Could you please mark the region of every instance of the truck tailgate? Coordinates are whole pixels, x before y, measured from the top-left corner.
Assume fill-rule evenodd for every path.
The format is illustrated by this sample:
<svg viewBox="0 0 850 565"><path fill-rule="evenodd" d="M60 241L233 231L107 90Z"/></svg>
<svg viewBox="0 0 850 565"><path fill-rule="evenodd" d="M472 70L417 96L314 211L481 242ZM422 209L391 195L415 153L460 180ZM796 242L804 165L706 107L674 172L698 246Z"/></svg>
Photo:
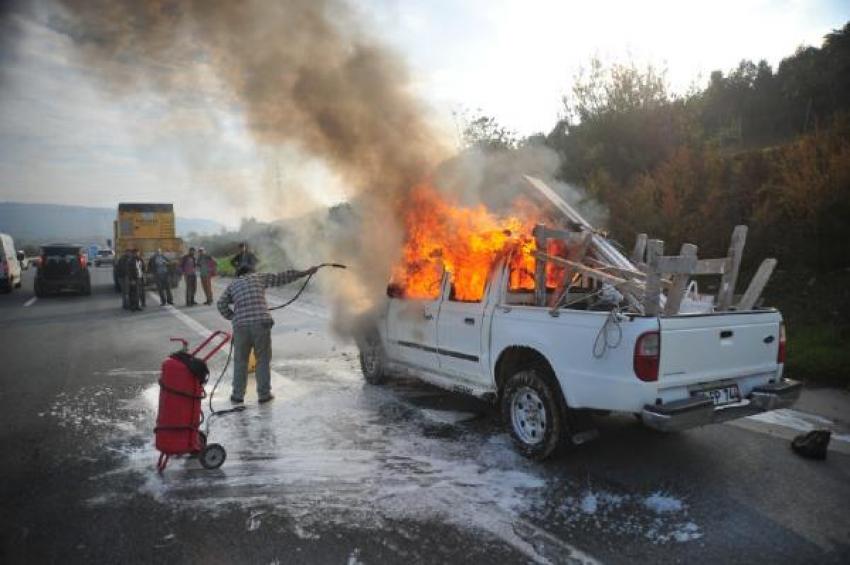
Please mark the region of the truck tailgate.
<svg viewBox="0 0 850 565"><path fill-rule="evenodd" d="M740 376L754 375L776 371L780 326L782 319L778 310L765 312L721 313L706 315L685 315L660 319L661 343L661 354L659 370L659 382L661 386L693 384Z"/></svg>

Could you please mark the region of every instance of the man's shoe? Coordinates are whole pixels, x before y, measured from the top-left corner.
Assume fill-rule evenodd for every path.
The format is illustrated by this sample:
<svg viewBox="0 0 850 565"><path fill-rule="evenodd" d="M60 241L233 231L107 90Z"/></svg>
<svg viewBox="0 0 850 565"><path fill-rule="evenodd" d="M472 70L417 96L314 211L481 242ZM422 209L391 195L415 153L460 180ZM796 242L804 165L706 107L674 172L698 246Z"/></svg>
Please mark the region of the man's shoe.
<svg viewBox="0 0 850 565"><path fill-rule="evenodd" d="M257 400L261 404L269 402L274 399L274 395L270 394L268 396L262 397Z"/></svg>
<svg viewBox="0 0 850 565"><path fill-rule="evenodd" d="M244 400L242 398L238 398L233 396L230 397L230 402L233 404L240 404L244 403Z"/></svg>

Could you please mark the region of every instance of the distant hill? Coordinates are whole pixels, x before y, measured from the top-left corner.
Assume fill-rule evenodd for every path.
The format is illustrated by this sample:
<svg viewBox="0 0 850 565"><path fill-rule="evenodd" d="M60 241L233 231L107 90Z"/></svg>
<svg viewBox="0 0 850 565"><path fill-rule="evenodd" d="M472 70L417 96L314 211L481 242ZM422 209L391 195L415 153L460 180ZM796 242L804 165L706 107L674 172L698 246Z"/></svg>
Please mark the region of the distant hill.
<svg viewBox="0 0 850 565"><path fill-rule="evenodd" d="M82 244L93 243L105 245L107 238L112 238L112 226L117 212L116 208L85 207L81 206L0 202L0 232L10 234L16 242L34 244L55 240L71 241ZM176 218L177 235L183 236L191 232L202 234L214 234L220 232L223 226L215 221L203 219Z"/></svg>

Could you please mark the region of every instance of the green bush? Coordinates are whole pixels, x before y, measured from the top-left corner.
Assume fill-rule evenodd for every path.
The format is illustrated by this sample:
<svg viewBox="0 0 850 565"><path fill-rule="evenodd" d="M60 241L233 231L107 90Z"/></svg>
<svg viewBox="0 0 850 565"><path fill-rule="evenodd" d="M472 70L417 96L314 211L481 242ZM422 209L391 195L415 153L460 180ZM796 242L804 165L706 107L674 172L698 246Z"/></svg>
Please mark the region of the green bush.
<svg viewBox="0 0 850 565"><path fill-rule="evenodd" d="M831 325L788 327L788 347L785 374L790 378L850 388L850 349L846 346L847 336L842 337L842 332L839 327Z"/></svg>
<svg viewBox="0 0 850 565"><path fill-rule="evenodd" d="M215 259L217 266L217 272L219 276L235 276L235 272L233 267L230 262L232 256L227 256L225 257L219 257Z"/></svg>

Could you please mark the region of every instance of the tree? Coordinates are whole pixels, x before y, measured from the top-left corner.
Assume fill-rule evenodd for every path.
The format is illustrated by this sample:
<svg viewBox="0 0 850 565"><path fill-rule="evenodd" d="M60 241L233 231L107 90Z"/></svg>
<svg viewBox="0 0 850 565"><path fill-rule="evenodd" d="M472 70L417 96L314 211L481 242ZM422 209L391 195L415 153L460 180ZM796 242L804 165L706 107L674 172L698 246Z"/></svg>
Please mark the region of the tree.
<svg viewBox="0 0 850 565"><path fill-rule="evenodd" d="M494 117L482 114L480 108L477 115L470 117L466 114L460 115L454 114L462 123L461 135L462 139L462 144L465 149L474 148L484 151L502 151L516 148L519 143L515 131L509 129L500 125Z"/></svg>

